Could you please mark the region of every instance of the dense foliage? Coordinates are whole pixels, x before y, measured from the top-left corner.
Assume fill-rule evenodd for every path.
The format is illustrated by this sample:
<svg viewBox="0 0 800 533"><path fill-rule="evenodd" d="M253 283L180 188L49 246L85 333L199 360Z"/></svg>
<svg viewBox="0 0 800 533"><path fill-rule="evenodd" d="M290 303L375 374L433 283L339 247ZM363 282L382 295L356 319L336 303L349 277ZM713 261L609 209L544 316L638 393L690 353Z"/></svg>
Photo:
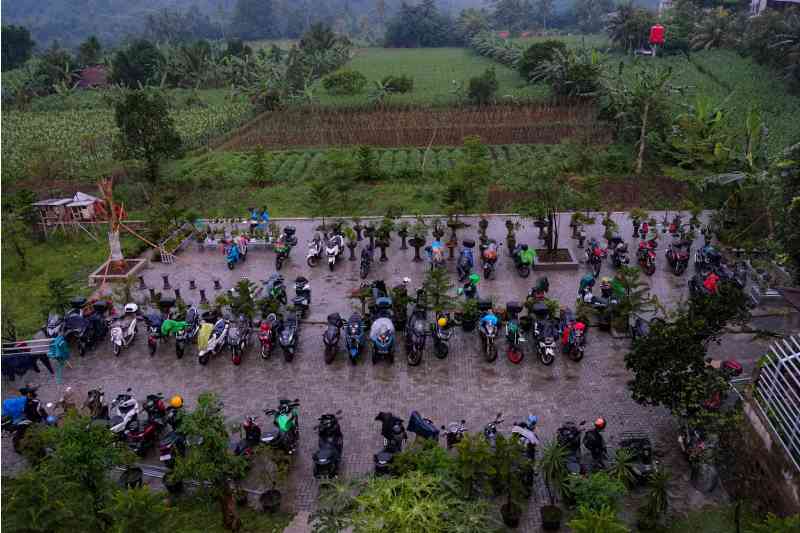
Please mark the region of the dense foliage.
<svg viewBox="0 0 800 533"><path fill-rule="evenodd" d="M35 45L27 28L20 26L8 25L10 26L2 25L2 70L5 71L17 68L28 60Z"/></svg>
<svg viewBox="0 0 800 533"><path fill-rule="evenodd" d="M420 4L414 5L403 3L396 15L387 22L385 41L385 46L390 47L412 48L427 47L440 47L455 44L456 34L452 20L440 12L436 5L435 0L423 0Z"/></svg>
<svg viewBox="0 0 800 533"><path fill-rule="evenodd" d="M517 68L524 79L530 79L543 62L553 60L557 51L566 52L566 46L563 41L555 40L550 40L533 43L527 48L517 64Z"/></svg>
<svg viewBox="0 0 800 533"><path fill-rule="evenodd" d="M367 84L367 80L365 76L357 71L346 69L342 69L325 76L322 80L322 84L328 93L334 95L350 95L357 94L363 91Z"/></svg>

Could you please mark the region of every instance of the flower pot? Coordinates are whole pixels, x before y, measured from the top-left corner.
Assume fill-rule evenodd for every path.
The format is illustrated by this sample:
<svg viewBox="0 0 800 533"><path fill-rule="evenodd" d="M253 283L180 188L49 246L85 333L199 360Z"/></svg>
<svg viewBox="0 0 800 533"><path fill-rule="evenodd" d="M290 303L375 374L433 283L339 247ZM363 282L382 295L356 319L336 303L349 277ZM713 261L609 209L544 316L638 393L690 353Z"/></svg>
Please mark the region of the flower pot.
<svg viewBox="0 0 800 533"><path fill-rule="evenodd" d="M351 261L355 261L356 259L355 254L355 250L357 246L357 242L351 241L346 244L350 254L348 259Z"/></svg>
<svg viewBox="0 0 800 533"><path fill-rule="evenodd" d="M282 496L281 492L277 490L266 490L260 497L261 502L263 511L269 513L275 513L279 511Z"/></svg>
<svg viewBox="0 0 800 533"><path fill-rule="evenodd" d="M501 514L504 524L509 527L514 528L518 527L520 523L522 512L522 508L517 503L509 502L502 505L500 509Z"/></svg>
<svg viewBox="0 0 800 533"><path fill-rule="evenodd" d="M560 527L563 513L559 506L551 505L545 505L540 508L541 519L542 523L542 528L547 531L551 531L558 530Z"/></svg>
<svg viewBox="0 0 800 533"><path fill-rule="evenodd" d="M463 331L468 332L474 331L477 324L478 319L471 317L462 317L462 327Z"/></svg>

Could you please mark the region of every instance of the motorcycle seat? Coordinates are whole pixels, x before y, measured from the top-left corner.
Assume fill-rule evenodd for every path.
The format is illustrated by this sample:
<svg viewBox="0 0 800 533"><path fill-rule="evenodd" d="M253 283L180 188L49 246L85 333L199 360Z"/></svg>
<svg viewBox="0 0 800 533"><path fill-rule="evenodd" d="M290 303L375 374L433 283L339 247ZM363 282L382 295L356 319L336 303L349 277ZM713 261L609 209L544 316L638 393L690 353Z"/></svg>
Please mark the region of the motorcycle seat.
<svg viewBox="0 0 800 533"><path fill-rule="evenodd" d="M339 452L334 446L329 443L325 443L318 451L314 452L313 456L314 462L325 464L325 463L334 462L338 458Z"/></svg>
<svg viewBox="0 0 800 533"><path fill-rule="evenodd" d="M382 465L386 465L392 462L393 454L388 452L383 451L374 455L374 459L377 464Z"/></svg>
<svg viewBox="0 0 800 533"><path fill-rule="evenodd" d="M265 444L274 444L278 442L280 438L280 431L277 429L269 429L264 432L261 438L261 442Z"/></svg>
<svg viewBox="0 0 800 533"><path fill-rule="evenodd" d="M408 430L424 438L433 439L437 439L439 435L439 429L432 423L428 420L422 417L418 411L412 411L408 424Z"/></svg>

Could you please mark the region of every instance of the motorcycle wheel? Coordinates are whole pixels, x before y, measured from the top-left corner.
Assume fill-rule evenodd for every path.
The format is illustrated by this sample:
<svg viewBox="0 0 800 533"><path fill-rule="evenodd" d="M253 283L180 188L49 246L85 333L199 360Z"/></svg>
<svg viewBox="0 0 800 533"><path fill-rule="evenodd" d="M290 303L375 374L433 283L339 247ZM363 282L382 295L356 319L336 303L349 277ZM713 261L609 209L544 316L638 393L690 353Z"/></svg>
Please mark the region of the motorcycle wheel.
<svg viewBox="0 0 800 533"><path fill-rule="evenodd" d="M121 352L122 346L115 343L113 345L113 353L115 357L118 357L119 356Z"/></svg>
<svg viewBox="0 0 800 533"><path fill-rule="evenodd" d="M391 366L394 362L394 348L393 348L388 352L387 356L387 360Z"/></svg>
<svg viewBox="0 0 800 533"><path fill-rule="evenodd" d="M336 346L332 345L326 345L325 348L324 360L326 364L330 364L334 361L336 354Z"/></svg>
<svg viewBox="0 0 800 533"><path fill-rule="evenodd" d="M531 268L527 265L525 265L521 267L517 270L522 278L528 278L531 272Z"/></svg>
<svg viewBox="0 0 800 533"><path fill-rule="evenodd" d="M554 361L554 356L552 355L547 355L546 353L539 351L539 359L542 363L543 364L547 366L551 365Z"/></svg>
<svg viewBox="0 0 800 533"><path fill-rule="evenodd" d="M488 267L484 267L483 272L484 270L484 277L487 281L488 280L491 278L492 270L491 268L487 266Z"/></svg>
<svg viewBox="0 0 800 533"><path fill-rule="evenodd" d="M316 267L318 263L318 259L316 256L312 256L307 258L307 265L312 268Z"/></svg>
<svg viewBox="0 0 800 533"><path fill-rule="evenodd" d="M329 271L333 272L334 270L335 262L330 262L328 263L329 267Z"/></svg>
<svg viewBox="0 0 800 533"><path fill-rule="evenodd" d="M283 348L285 362L292 362L293 360L294 354L294 350L291 348Z"/></svg>
<svg viewBox="0 0 800 533"><path fill-rule="evenodd" d="M494 362L497 357L497 346L493 343L490 344L484 341L484 357L487 362Z"/></svg>
<svg viewBox="0 0 800 533"><path fill-rule="evenodd" d="M599 261L596 261L592 263L592 268L594 275L595 278L599 276L601 268L601 265Z"/></svg>
<svg viewBox="0 0 800 533"><path fill-rule="evenodd" d="M379 355L376 349L373 346L372 353L372 363L375 364L377 363L379 359Z"/></svg>
<svg viewBox="0 0 800 533"><path fill-rule="evenodd" d="M283 259L279 256L276 257L276 262L275 267L276 265L276 270L281 270L281 269L283 265Z"/></svg>
<svg viewBox="0 0 800 533"><path fill-rule="evenodd" d="M262 343L261 346L260 354L262 359L266 360L270 358L272 354L272 350L267 348L267 345Z"/></svg>
<svg viewBox="0 0 800 533"><path fill-rule="evenodd" d="M519 347L509 346L507 352L507 356L510 362L514 364L520 364L524 358L524 353Z"/></svg>
<svg viewBox="0 0 800 533"><path fill-rule="evenodd" d="M683 274L684 273L686 269L686 265L683 263L678 263L675 268L675 275L679 276Z"/></svg>
<svg viewBox="0 0 800 533"><path fill-rule="evenodd" d="M87 349L87 345L85 341L81 340L78 344L79 355L82 357L86 355Z"/></svg>
<svg viewBox="0 0 800 533"><path fill-rule="evenodd" d="M233 364L237 366L241 364L242 359L241 352L238 347L234 347L231 351L231 359Z"/></svg>
<svg viewBox="0 0 800 533"><path fill-rule="evenodd" d="M203 355L198 357L198 361L200 365L205 365L208 363L210 358L210 355L211 354L207 353Z"/></svg>
<svg viewBox="0 0 800 533"><path fill-rule="evenodd" d="M360 275L361 279L366 279L369 273L369 266L365 264L362 263L361 267L360 268Z"/></svg>
<svg viewBox="0 0 800 533"><path fill-rule="evenodd" d="M176 356L179 360L183 357L184 353L184 348L183 343L176 342Z"/></svg>
<svg viewBox="0 0 800 533"><path fill-rule="evenodd" d="M421 363L422 359L422 350L417 350L413 348L407 351L407 361L410 366L417 366Z"/></svg>
<svg viewBox="0 0 800 533"><path fill-rule="evenodd" d="M148 342L149 353L151 357L154 356L157 349L157 341L153 341L155 342Z"/></svg>
<svg viewBox="0 0 800 533"><path fill-rule="evenodd" d="M582 359L584 355L584 351L575 346L572 346L569 351L569 355L572 360L576 362L581 360Z"/></svg>
<svg viewBox="0 0 800 533"><path fill-rule="evenodd" d="M449 347L447 343L443 342L439 342L435 344L435 348L434 353L437 358L442 359L446 358L449 352Z"/></svg>
<svg viewBox="0 0 800 533"><path fill-rule="evenodd" d="M227 266L229 270L233 270L234 268L234 264L233 262L229 262L228 261Z"/></svg>
<svg viewBox="0 0 800 533"><path fill-rule="evenodd" d="M646 266L645 271L646 275L651 276L655 273L656 269L656 267L654 263L650 263Z"/></svg>

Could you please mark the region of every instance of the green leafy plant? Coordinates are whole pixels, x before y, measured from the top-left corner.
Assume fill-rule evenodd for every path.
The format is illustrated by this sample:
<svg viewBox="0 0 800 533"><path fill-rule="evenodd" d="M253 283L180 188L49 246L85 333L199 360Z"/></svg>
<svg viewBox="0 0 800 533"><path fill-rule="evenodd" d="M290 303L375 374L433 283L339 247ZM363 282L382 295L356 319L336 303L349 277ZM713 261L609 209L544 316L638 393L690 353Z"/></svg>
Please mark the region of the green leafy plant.
<svg viewBox="0 0 800 533"><path fill-rule="evenodd" d="M323 86L328 93L332 95L353 95L361 93L365 88L367 84L367 78L361 73L354 70L342 69L325 76L322 81Z"/></svg>
<svg viewBox="0 0 800 533"><path fill-rule="evenodd" d="M606 471L611 478L616 480L622 482L625 487L632 487L636 480L634 469L634 456L633 452L627 449L622 448L615 451L615 461L610 465Z"/></svg>
<svg viewBox="0 0 800 533"><path fill-rule="evenodd" d="M412 471L418 471L428 475L444 476L448 475L453 468L454 464L454 458L434 440L416 438L413 443L402 452L394 456L393 461L393 472L398 475L403 475Z"/></svg>
<svg viewBox="0 0 800 533"><path fill-rule="evenodd" d="M104 511L114 521L110 531L114 533L159 533L166 530L166 519L169 511L165 505L163 496L152 490L145 484L143 487L119 490L114 493L109 504Z"/></svg>
<svg viewBox="0 0 800 533"><path fill-rule="evenodd" d="M472 499L488 491L490 484L490 480L495 473L494 466L491 459L492 451L485 438L481 434L466 433L456 447L457 452L453 466L453 472L458 480L465 498Z"/></svg>
<svg viewBox="0 0 800 533"><path fill-rule="evenodd" d="M580 476L570 476L567 480L566 485L579 507L584 507L593 511L600 511L604 508L608 508L614 511L618 509L621 499L626 493L625 484L604 472L595 472L586 477Z"/></svg>
<svg viewBox="0 0 800 533"><path fill-rule="evenodd" d="M494 68L490 67L481 75L470 79L468 84L467 95L469 99L473 104L480 105L486 105L494 102L497 91L499 86Z"/></svg>
<svg viewBox="0 0 800 533"><path fill-rule="evenodd" d="M767 517L759 524L754 524L745 529L746 533L791 533L800 530L800 514L796 514L783 518L779 517L772 513L768 513Z"/></svg>
<svg viewBox="0 0 800 533"><path fill-rule="evenodd" d="M449 292L452 287L452 283L445 269L435 268L428 271L422 286L424 291L427 306L435 313L450 311L455 307L455 298Z"/></svg>
<svg viewBox="0 0 800 533"><path fill-rule="evenodd" d="M411 92L413 88L414 81L411 77L403 75L388 75L381 80L381 84L385 87L388 92L401 94Z"/></svg>
<svg viewBox="0 0 800 533"><path fill-rule="evenodd" d="M616 511L611 506L602 506L599 508L594 508L583 505L579 507L577 516L568 522L568 526L576 533L627 533L631 531L619 518Z"/></svg>

